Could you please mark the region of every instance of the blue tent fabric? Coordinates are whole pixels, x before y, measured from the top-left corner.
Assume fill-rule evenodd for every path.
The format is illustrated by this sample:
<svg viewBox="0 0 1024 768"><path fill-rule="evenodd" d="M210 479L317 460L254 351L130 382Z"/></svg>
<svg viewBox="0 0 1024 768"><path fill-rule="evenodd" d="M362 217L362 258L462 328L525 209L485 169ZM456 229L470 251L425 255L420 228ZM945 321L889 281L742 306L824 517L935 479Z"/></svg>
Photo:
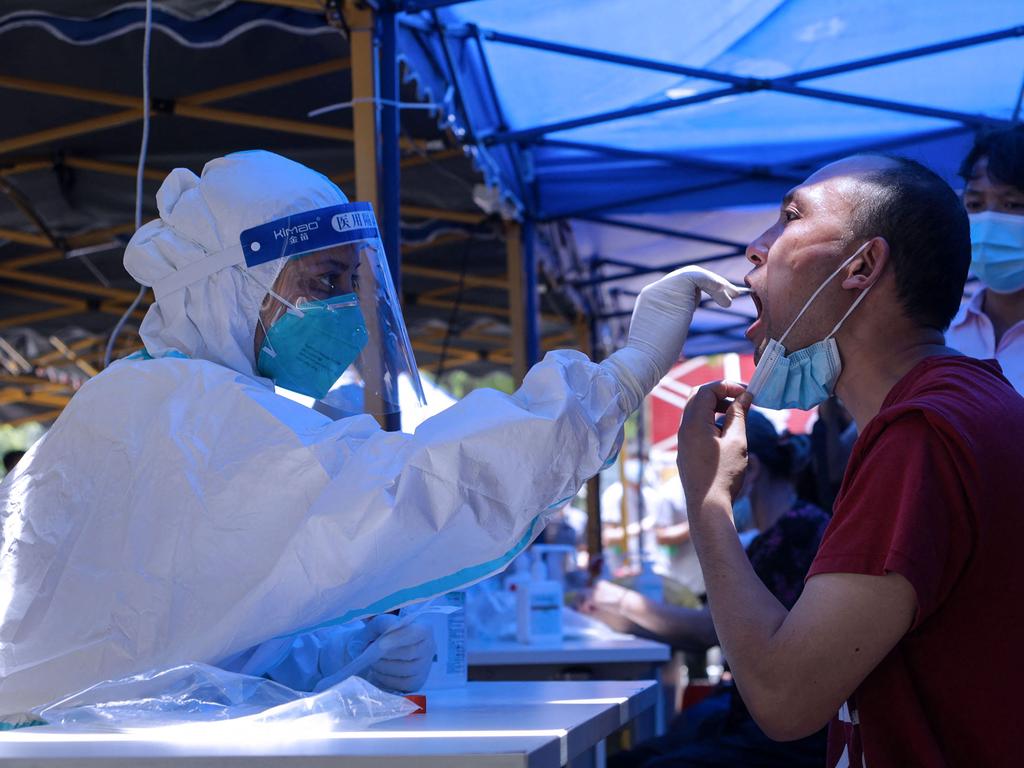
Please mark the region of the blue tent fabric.
<svg viewBox="0 0 1024 768"><path fill-rule="evenodd" d="M534 218L560 218L584 209L662 210L772 201L806 170L809 160L881 145L922 158L949 178L975 127L1000 124L1012 119L1024 73L1024 8L1018 0L903 2L892 0L840 0L823 4L812 0L647 0L523 0L479 0L402 18L402 48L426 88L437 95L454 85L457 92L452 117L476 149L484 172ZM1004 33L1003 39L791 82L778 81L800 73L990 33ZM508 42L517 37L707 71L718 80L638 67ZM582 118L649 107L645 113L533 135L508 143L504 136ZM746 90L751 80L777 80L769 90ZM700 101L716 91L727 95ZM829 100L811 96L825 90Z"/></svg>
<svg viewBox="0 0 1024 768"><path fill-rule="evenodd" d="M662 269L698 261L739 280L748 268L740 250L671 235L691 233L744 244L771 223L783 194L824 163L861 151L889 151L922 161L957 186L956 170L978 129L1011 124L1019 115L1024 75L1024 5L1018 0L829 0L526 0L477 0L400 17L400 47L424 94L449 94L443 121L463 136L483 172L527 217L539 220L570 219L590 272L566 277L586 286L586 301L615 329L624 330L636 291ZM745 298L726 314L711 306L697 312L686 352L692 354L750 349L741 332L755 311Z"/></svg>

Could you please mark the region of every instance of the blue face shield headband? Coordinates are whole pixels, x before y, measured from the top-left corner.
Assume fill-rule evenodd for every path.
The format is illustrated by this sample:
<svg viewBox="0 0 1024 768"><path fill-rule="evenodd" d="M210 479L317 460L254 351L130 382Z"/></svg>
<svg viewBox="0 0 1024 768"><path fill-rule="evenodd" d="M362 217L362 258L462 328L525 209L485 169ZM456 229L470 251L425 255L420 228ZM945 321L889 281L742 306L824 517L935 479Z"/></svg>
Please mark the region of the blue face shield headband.
<svg viewBox="0 0 1024 768"><path fill-rule="evenodd" d="M842 368L839 352L834 337L845 321L869 293L870 287L864 290L826 337L822 340L788 355L783 343L795 325L828 284L848 265L869 246L869 240L839 266L811 296L779 340L770 339L746 390L751 393L755 405L770 409L794 408L807 410L824 401L833 393Z"/></svg>

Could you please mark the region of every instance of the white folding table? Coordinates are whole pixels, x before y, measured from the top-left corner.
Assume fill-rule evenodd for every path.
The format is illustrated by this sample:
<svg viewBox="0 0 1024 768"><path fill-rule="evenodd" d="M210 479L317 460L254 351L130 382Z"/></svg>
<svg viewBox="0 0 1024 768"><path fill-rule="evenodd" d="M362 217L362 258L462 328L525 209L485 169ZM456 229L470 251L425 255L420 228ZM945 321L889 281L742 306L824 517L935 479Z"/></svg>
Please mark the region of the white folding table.
<svg viewBox="0 0 1024 768"><path fill-rule="evenodd" d="M20 729L0 734L0 766L7 768L94 768L101 766L143 766L147 768L233 768L242 766L300 768L554 768L558 766L602 766L604 761L604 739L654 708L659 694L655 681L605 681L541 682L474 682L461 689L429 692L426 713L383 722L364 730L311 735L264 727L242 735L236 730L226 734L214 724L198 733L131 734L64 732L46 727Z"/></svg>
<svg viewBox="0 0 1024 768"><path fill-rule="evenodd" d="M671 647L660 642L624 635L615 637L566 639L558 643L542 644L522 644L513 640L472 640L467 643L467 658L470 681L576 680L629 680L644 679L674 682L669 665L673 657ZM663 696L659 696L657 706L646 716L635 721L634 738L641 741L664 732L666 721L666 703Z"/></svg>

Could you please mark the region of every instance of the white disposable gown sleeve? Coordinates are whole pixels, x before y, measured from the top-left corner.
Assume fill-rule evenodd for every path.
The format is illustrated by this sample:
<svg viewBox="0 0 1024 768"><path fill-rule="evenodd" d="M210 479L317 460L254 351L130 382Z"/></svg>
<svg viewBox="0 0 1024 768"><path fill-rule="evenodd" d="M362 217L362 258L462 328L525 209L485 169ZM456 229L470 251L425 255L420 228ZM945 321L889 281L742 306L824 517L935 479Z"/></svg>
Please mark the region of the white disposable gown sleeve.
<svg viewBox="0 0 1024 768"><path fill-rule="evenodd" d="M263 382L207 361L170 358L118 363L88 383L0 489L3 524L0 551L0 587L11 599L0 608L0 712L22 711L98 682L188 661L217 663L271 638L346 622L466 586L500 570L542 529L546 508L575 494L615 450L627 411L619 385L608 369L573 351L552 353L532 369L515 395L480 389L421 425L414 435L383 432L369 416L335 421L279 396Z"/></svg>

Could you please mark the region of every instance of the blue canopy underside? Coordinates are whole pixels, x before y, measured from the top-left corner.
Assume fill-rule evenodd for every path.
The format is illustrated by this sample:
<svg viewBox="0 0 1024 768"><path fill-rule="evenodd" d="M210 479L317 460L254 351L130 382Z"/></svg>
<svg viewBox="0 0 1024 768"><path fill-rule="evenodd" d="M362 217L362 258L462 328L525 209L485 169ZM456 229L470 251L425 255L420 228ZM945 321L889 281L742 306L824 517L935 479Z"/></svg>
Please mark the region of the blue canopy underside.
<svg viewBox="0 0 1024 768"><path fill-rule="evenodd" d="M477 0L400 18L401 47L424 91L436 96L454 88L444 119L472 147L483 174L528 216L540 220L570 218L582 255L598 266L587 274L618 278L586 287L600 294L603 319L623 331L637 290L656 275L650 269L699 262L739 281L749 266L740 255L712 260L735 249L663 234L692 232L742 244L757 236L776 216L784 193L826 162L860 151L887 151L918 159L958 187L957 169L979 128L1011 124L1018 110L1024 72L1024 5L1018 0L731 0ZM729 313L706 307L696 314L686 352L690 355L750 348L742 332L755 310L744 298ZM632 278L622 262L647 269Z"/></svg>
<svg viewBox="0 0 1024 768"><path fill-rule="evenodd" d="M501 144L501 135L622 110L696 98L731 87L728 82L647 69L504 42L501 34L679 65L739 78L783 78L799 73L1024 25L1024 8L1018 0L899 2L892 0L840 0L823 4L812 0L646 0L521 0L476 0L438 11L403 17L403 48L425 87L438 95L454 82L459 94L452 115L478 149L483 170L534 218L556 218L591 208L643 211L689 209L771 202L816 164L863 148L882 147L921 158L950 180L977 124L1011 120L1024 76L1024 38L1018 33L1000 40L798 81L792 84L849 97L892 103L893 110L776 91L745 92L528 137L520 146ZM734 171L687 167L686 158L734 166ZM982 118L976 124L934 115L934 111Z"/></svg>

